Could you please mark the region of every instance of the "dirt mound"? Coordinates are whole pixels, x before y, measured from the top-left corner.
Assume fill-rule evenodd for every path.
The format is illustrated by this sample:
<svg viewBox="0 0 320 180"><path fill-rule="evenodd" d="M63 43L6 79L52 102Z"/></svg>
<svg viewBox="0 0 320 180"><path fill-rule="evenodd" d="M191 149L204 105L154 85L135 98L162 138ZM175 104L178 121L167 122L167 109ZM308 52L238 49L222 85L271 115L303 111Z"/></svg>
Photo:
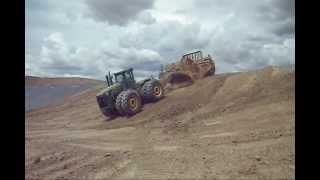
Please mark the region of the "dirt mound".
<svg viewBox="0 0 320 180"><path fill-rule="evenodd" d="M295 170L294 131L295 107L294 109L295 77L294 71L287 71L274 67L270 67L260 70L242 73L224 74L207 77L196 82L190 86L180 88L166 94L164 99L156 103L146 104L141 112L129 118L123 117L112 119L106 119L100 112L95 99L95 95L102 87L97 86L91 90L75 96L63 104L35 110L26 114L26 178L42 178L54 179L58 178L111 179L166 179L170 178L183 179L237 179L241 178L258 179L293 179Z"/></svg>

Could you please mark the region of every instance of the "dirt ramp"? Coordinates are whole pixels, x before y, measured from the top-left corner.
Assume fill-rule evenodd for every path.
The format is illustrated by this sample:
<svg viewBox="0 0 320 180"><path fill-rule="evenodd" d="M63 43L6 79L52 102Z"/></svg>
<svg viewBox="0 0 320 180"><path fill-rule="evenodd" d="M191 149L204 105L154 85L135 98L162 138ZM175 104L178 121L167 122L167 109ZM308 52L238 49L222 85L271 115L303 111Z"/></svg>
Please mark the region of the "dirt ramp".
<svg viewBox="0 0 320 180"><path fill-rule="evenodd" d="M59 105L41 108L26 114L26 177L32 179L164 179L174 178L181 179L294 179L295 165L294 117L295 110L294 106L295 78L294 72L284 71L273 67L269 67L260 70L248 72L228 74L220 74L201 79L188 86L178 88L166 94L164 98L157 102L144 105L142 111L131 117L118 117L108 121L102 114L97 106L95 95L103 86L80 93Z"/></svg>

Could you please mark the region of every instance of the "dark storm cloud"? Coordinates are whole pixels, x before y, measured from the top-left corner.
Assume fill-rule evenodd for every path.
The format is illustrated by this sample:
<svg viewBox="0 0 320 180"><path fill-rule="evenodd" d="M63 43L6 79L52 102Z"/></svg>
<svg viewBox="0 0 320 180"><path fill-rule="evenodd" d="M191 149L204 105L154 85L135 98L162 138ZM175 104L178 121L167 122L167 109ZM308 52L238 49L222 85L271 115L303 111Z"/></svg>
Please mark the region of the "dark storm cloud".
<svg viewBox="0 0 320 180"><path fill-rule="evenodd" d="M295 1L293 0L270 0L272 1L267 1L259 6L258 7L258 17L257 21L263 26L271 33L278 37L278 40L282 40L283 41L287 38L294 38L295 28Z"/></svg>
<svg viewBox="0 0 320 180"><path fill-rule="evenodd" d="M47 11L52 9L54 7L50 5L48 1L31 0L27 0L26 3L26 5L27 13L33 11Z"/></svg>
<svg viewBox="0 0 320 180"><path fill-rule="evenodd" d="M271 1L260 5L257 10L259 11L259 19L262 20L270 22L281 21L289 19L294 19L295 15L295 1L293 0L271 0Z"/></svg>
<svg viewBox="0 0 320 180"><path fill-rule="evenodd" d="M273 6L277 8L277 7L283 11L283 12L289 16L294 16L295 6L295 0L273 0L272 2Z"/></svg>
<svg viewBox="0 0 320 180"><path fill-rule="evenodd" d="M126 25L129 21L135 19L142 11L153 8L154 0L115 0L117 1L111 0L87 0L85 1L88 6L91 13L91 16L96 20L104 22L106 21L110 23L111 25L115 24L116 25ZM146 22L150 23L149 21Z"/></svg>
<svg viewBox="0 0 320 180"><path fill-rule="evenodd" d="M290 35L294 34L295 30L294 24L293 21L289 20L290 21L285 21L281 23L280 23L276 26L274 27L273 31L276 35L281 36Z"/></svg>

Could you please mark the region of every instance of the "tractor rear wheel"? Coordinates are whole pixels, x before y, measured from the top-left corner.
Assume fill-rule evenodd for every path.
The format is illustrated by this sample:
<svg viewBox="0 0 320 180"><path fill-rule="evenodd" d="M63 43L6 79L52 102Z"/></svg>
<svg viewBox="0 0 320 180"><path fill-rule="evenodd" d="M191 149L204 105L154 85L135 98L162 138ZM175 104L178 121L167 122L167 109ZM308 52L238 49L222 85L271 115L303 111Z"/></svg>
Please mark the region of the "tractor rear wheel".
<svg viewBox="0 0 320 180"><path fill-rule="evenodd" d="M155 80L150 80L145 83L141 89L142 92L141 92L143 100L148 101L156 101L162 98L164 93L163 87L162 86L159 81Z"/></svg>
<svg viewBox="0 0 320 180"><path fill-rule="evenodd" d="M122 99L121 106L123 110L124 114L129 115L127 116L135 114L141 110L141 106L142 106L141 102L141 98L139 94L136 90L130 89L123 92L124 94Z"/></svg>

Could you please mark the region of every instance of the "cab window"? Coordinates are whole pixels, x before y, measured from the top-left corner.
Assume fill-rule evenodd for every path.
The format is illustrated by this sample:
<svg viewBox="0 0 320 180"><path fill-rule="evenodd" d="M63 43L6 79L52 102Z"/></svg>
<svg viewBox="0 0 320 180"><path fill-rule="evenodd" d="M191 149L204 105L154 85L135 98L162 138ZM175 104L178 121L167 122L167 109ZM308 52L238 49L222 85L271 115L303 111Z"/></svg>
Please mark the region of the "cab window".
<svg viewBox="0 0 320 180"><path fill-rule="evenodd" d="M130 80L129 79L131 80L132 78L131 77L131 73L129 72L125 72L125 75L126 79Z"/></svg>
<svg viewBox="0 0 320 180"><path fill-rule="evenodd" d="M123 80L123 74L119 74L115 76L116 80L115 78L116 82L122 82Z"/></svg>

